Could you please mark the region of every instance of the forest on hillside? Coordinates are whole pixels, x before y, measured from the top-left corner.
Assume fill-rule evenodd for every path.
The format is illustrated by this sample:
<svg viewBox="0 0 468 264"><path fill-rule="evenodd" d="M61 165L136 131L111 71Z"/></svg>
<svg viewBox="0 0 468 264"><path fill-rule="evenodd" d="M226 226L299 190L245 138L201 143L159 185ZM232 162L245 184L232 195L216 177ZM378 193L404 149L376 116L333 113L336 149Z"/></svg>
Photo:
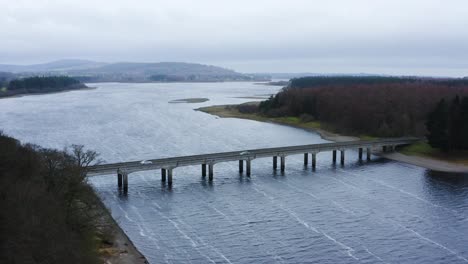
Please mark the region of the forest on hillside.
<svg viewBox="0 0 468 264"><path fill-rule="evenodd" d="M448 101L452 101L457 95L461 97L468 96L468 79L401 78L395 77L305 77L291 80L291 84L274 96L260 104L259 109L265 115L274 117L285 116L295 116L310 120L317 120L329 124L336 130L343 133L363 134L386 137L411 135L416 136L423 136L427 134L426 122L429 114L436 106L440 100L444 98Z"/></svg>
<svg viewBox="0 0 468 264"><path fill-rule="evenodd" d="M101 209L101 204L91 187L86 182L86 167L96 160L97 156L96 152L84 150L82 146L73 146L65 151L42 148L34 145L22 144L18 141L0 132L0 200L0 263L102 263L97 252L98 244L96 237L102 235L102 228L99 221Z"/></svg>

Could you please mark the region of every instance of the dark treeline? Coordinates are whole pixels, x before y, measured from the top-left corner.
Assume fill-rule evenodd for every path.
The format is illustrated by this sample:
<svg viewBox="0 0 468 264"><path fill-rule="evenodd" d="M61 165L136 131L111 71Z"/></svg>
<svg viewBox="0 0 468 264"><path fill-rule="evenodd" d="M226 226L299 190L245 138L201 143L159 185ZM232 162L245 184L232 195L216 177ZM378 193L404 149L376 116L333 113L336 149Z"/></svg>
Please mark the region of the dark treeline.
<svg viewBox="0 0 468 264"><path fill-rule="evenodd" d="M85 169L97 156L95 152L83 150L82 146L74 146L68 151L60 151L42 148L32 145L22 145L16 140L0 133L0 200L0 258L2 263L99 263L95 237L98 231L97 226L99 214L97 209L100 204L97 197L89 185L85 181Z"/></svg>
<svg viewBox="0 0 468 264"><path fill-rule="evenodd" d="M461 99L457 96L451 101L447 102L447 99L442 99L428 116L427 125L428 132L427 136L428 142L432 147L439 148L445 150L468 150L468 96Z"/></svg>
<svg viewBox="0 0 468 264"><path fill-rule="evenodd" d="M10 96L20 94L47 93L74 89L85 88L86 86L79 81L73 78L65 76L47 76L41 77L37 76L35 77L30 77L19 79L11 80L6 86L7 90L0 93L0 97Z"/></svg>
<svg viewBox="0 0 468 264"><path fill-rule="evenodd" d="M334 77L320 76L315 76L311 77L307 77L297 78L292 79L290 87L299 88L308 88L332 86L351 85L364 85L395 84L422 83L421 82L439 83L438 84L454 87L452 86L468 86L468 78L459 79L449 78L428 78L406 77L393 77L371 76L357 77L359 76L338 76Z"/></svg>
<svg viewBox="0 0 468 264"><path fill-rule="evenodd" d="M328 124L338 131L343 133L368 134L378 136L398 136L409 135L422 136L427 133L425 124L428 114L443 97L450 101L457 95L468 95L468 79L428 79L385 77L307 77L292 80L290 85L274 96L260 104L260 111L269 116L306 116L308 120L318 120Z"/></svg>

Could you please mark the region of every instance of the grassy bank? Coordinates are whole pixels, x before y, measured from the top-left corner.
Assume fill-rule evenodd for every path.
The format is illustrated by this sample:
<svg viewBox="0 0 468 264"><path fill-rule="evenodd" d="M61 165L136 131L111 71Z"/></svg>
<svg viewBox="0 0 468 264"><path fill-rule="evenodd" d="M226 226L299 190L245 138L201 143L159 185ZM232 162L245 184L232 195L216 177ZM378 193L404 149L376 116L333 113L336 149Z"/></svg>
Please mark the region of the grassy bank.
<svg viewBox="0 0 468 264"><path fill-rule="evenodd" d="M367 135L349 136L341 135L329 125L316 121L304 121L297 117L269 117L256 113L244 113L240 112L237 105L219 105L217 106L213 106L198 108L196 110L225 118L239 118L273 123L290 126L318 133L325 139L338 142L345 141L350 141L362 139L376 139ZM257 104L257 102L249 102L248 104Z"/></svg>
<svg viewBox="0 0 468 264"><path fill-rule="evenodd" d="M449 162L464 165L468 165L468 151L463 151L445 152L438 149L433 148L426 142L420 142L407 146L399 150L401 153L406 155L422 157L435 159Z"/></svg>

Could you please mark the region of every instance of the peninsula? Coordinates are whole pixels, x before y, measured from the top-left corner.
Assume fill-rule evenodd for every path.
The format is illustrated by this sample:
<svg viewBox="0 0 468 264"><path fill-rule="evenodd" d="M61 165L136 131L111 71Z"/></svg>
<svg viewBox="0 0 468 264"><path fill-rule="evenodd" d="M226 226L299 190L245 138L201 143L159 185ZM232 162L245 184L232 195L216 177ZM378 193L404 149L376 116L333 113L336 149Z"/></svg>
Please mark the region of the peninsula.
<svg viewBox="0 0 468 264"><path fill-rule="evenodd" d="M414 136L428 139L399 150L399 155L383 154L388 158L406 162L439 171L468 172L468 144L462 135L468 133L467 121L468 97L468 82L464 79L449 79L398 77L347 77L308 77L294 79L277 94L262 102L251 102L238 105L225 105L200 108L198 110L219 116L249 119L292 126L318 133L325 139L333 141L342 141L409 136Z"/></svg>
<svg viewBox="0 0 468 264"><path fill-rule="evenodd" d="M84 84L77 80L66 76L55 76L41 77L38 76L34 77L30 77L12 80L8 82L3 83L2 87L0 87L0 97L8 97L22 95L33 94L37 94L52 93L66 91L89 88Z"/></svg>

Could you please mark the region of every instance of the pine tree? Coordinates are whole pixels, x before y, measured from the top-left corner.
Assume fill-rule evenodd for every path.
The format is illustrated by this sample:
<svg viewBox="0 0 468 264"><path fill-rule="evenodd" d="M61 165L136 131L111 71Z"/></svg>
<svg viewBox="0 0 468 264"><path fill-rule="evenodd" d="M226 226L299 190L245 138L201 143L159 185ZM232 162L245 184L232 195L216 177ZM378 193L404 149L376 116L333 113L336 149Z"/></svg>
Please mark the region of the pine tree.
<svg viewBox="0 0 468 264"><path fill-rule="evenodd" d="M463 97L460 108L461 113L460 115L462 135L461 140L461 148L467 150L468 150L468 97Z"/></svg>
<svg viewBox="0 0 468 264"><path fill-rule="evenodd" d="M457 95L452 102L449 109L448 126L449 140L449 144L448 146L449 150L461 149L462 148L461 144L463 136L463 124L461 118L461 105L459 96Z"/></svg>
<svg viewBox="0 0 468 264"><path fill-rule="evenodd" d="M426 123L426 127L428 131L427 138L430 145L435 148L439 148L444 150L448 150L449 144L448 146L449 141L448 124L447 115L448 117L448 109L446 101L443 98L437 105L435 109L429 114L428 119Z"/></svg>

